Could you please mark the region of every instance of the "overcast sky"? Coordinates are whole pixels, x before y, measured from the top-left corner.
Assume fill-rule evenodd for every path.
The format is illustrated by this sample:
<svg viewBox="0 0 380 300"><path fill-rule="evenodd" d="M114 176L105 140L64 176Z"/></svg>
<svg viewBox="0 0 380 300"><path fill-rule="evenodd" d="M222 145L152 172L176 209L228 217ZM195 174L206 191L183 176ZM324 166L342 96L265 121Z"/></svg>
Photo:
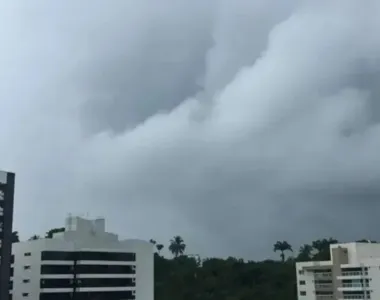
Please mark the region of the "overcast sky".
<svg viewBox="0 0 380 300"><path fill-rule="evenodd" d="M188 252L209 256L242 256L248 258L264 258L272 255L272 245L277 240L287 240L297 248L300 243L331 236L347 241L362 238L379 239L380 179L380 34L380 1L274 0L176 0L102 1L98 0L34 1L2 0L0 4L0 168L16 172L15 227L23 239L61 225L67 213L107 217L109 230L120 233L122 237L153 238L165 244L174 235L180 234L188 245Z"/></svg>

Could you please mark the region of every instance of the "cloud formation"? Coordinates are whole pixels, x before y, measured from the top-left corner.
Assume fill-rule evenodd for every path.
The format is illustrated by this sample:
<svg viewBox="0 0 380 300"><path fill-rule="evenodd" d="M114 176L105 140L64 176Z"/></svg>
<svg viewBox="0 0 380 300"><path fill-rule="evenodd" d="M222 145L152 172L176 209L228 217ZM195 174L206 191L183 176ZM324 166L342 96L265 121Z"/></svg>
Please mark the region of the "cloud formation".
<svg viewBox="0 0 380 300"><path fill-rule="evenodd" d="M52 2L34 0L33 4L17 1L2 3L0 9L0 114L0 167L17 172L15 227L26 237L59 224L67 212L106 216L110 229L128 237L154 238L164 243L175 234L181 234L188 244L190 252L205 255L234 255L257 259L270 255L273 241L285 239L296 245L314 238L332 236L342 239L376 238L377 215L380 173L380 107L379 103L380 37L376 32L380 22L378 1L281 1L268 0L202 1L141 1L137 4L129 1L79 1Z"/></svg>

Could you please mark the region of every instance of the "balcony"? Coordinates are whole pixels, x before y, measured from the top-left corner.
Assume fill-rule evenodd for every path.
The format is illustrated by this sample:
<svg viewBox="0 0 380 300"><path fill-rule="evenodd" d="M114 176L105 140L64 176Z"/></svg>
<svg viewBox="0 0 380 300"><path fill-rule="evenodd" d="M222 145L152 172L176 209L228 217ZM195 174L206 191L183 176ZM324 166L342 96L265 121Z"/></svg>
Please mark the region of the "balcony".
<svg viewBox="0 0 380 300"><path fill-rule="evenodd" d="M331 279L332 277L332 273L330 272L327 272L323 273L314 273L314 278L317 279Z"/></svg>
<svg viewBox="0 0 380 300"><path fill-rule="evenodd" d="M361 271L343 271L341 275L342 276L367 276L368 274L368 272L364 271L365 272Z"/></svg>
<svg viewBox="0 0 380 300"><path fill-rule="evenodd" d="M316 283L315 285L315 289L318 290L332 290L333 288L333 287L332 283Z"/></svg>

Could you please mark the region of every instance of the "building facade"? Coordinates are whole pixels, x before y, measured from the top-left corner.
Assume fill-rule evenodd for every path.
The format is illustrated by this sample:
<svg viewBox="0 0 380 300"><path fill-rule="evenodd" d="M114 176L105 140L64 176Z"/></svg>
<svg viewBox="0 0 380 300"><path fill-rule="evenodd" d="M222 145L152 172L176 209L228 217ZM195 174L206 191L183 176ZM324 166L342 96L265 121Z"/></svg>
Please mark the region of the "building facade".
<svg viewBox="0 0 380 300"><path fill-rule="evenodd" d="M299 300L328 300L332 299L336 300L351 299L371 299L376 300L380 299L380 243L347 243L345 244L336 244L330 246L331 261L325 261L301 262L296 264L297 279L298 297Z"/></svg>
<svg viewBox="0 0 380 300"><path fill-rule="evenodd" d="M8 299L9 292L10 286L10 272L11 258L12 236L13 210L14 196L14 192L15 174L13 173L0 171L0 299Z"/></svg>
<svg viewBox="0 0 380 300"><path fill-rule="evenodd" d="M88 220L78 217L67 217L65 227L65 232L57 233L50 239L41 239L13 244L13 250L14 260L12 281L13 285L12 300L62 300L66 299L89 300L120 300L124 299L153 300L154 294L154 278L153 245L147 241L137 240L119 240L116 234L105 232L105 219Z"/></svg>

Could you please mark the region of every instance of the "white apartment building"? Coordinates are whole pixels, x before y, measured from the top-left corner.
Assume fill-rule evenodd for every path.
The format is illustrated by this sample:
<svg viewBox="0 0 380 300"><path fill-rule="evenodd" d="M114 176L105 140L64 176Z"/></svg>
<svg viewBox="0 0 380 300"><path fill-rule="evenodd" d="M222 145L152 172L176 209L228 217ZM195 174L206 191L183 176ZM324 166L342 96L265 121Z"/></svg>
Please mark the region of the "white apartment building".
<svg viewBox="0 0 380 300"><path fill-rule="evenodd" d="M154 266L153 245L147 241L130 239L126 240L119 240L116 234L105 232L105 219L89 220L71 216L66 219L65 232L55 234L52 239L42 239L17 243L13 245L12 253L14 260L11 271L11 300L67 300L71 299L84 300L125 300L129 299L144 300L154 300Z"/></svg>
<svg viewBox="0 0 380 300"><path fill-rule="evenodd" d="M330 246L331 261L305 262L296 263L298 298L300 300L326 300L361 299L380 300L380 243L347 243L345 244L336 244Z"/></svg>

